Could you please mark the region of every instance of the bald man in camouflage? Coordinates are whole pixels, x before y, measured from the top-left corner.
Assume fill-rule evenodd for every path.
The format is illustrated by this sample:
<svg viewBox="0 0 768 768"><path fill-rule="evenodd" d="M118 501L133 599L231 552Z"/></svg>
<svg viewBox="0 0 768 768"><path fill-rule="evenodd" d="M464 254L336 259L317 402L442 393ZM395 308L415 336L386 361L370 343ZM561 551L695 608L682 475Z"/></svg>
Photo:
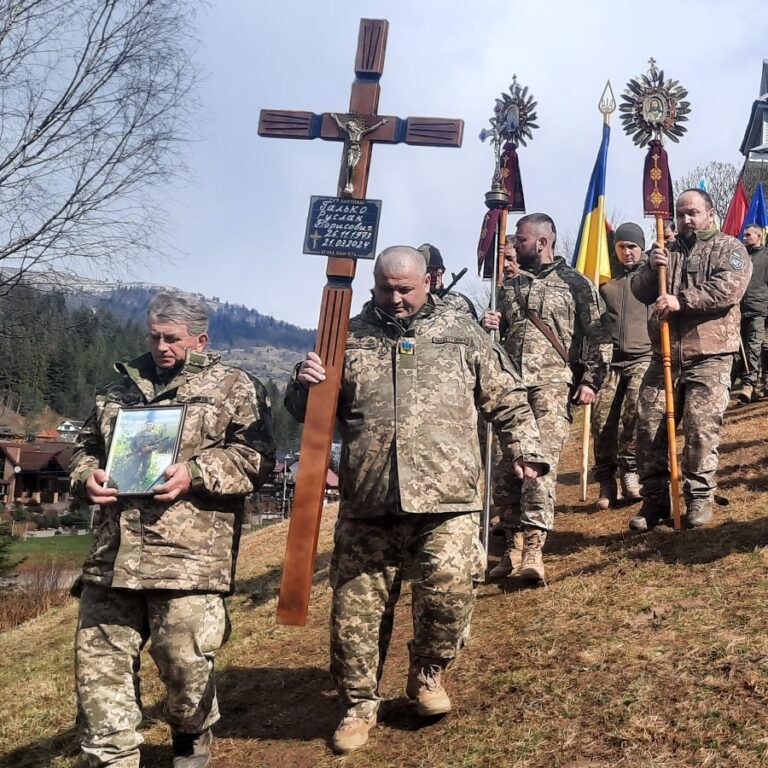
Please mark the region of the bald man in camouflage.
<svg viewBox="0 0 768 768"><path fill-rule="evenodd" d="M341 500L332 561L331 672L347 711L333 737L334 750L343 754L364 745L376 720L380 699L378 688L392 629L393 613L403 579L412 576L413 628L406 695L414 702L417 715L427 717L448 713L452 705L443 683L443 671L455 657L466 636L474 601L473 576L476 572L482 466L477 431L478 412L495 425L510 473L533 479L548 468L538 451L539 435L523 389L500 349L493 347L477 323L430 296L430 279L423 256L414 247L398 246L384 250L376 260L374 298L350 321L338 409L342 446L340 473ZM309 388L325 379L322 361L312 352L298 367L286 395L287 408L302 420Z"/></svg>
<svg viewBox="0 0 768 768"><path fill-rule="evenodd" d="M218 355L204 352L208 339L208 311L200 297L164 292L153 297L148 310L149 352L129 363L117 363L118 379L97 396L95 408L83 428L70 467L73 494L100 506L94 520L94 542L73 591L80 599L75 645L76 686L82 751L91 765L118 768L140 768L140 723L139 674L141 648L151 639L151 654L169 691L165 708L172 735L174 768L203 768L210 763L211 727L219 718L213 667L214 656L229 636L230 627L224 597L232 592L245 496L262 485L275 463L268 398L262 385L243 371L221 364ZM161 485L155 485L153 497L118 497L104 470L118 410L131 406L161 406L187 404L177 462L166 469Z"/></svg>

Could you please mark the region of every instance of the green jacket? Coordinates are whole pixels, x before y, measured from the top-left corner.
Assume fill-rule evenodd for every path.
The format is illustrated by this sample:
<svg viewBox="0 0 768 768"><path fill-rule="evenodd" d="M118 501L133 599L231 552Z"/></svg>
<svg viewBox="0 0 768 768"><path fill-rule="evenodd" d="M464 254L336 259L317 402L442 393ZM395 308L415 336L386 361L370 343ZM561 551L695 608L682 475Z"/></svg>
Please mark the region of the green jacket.
<svg viewBox="0 0 768 768"><path fill-rule="evenodd" d="M85 482L95 469L104 467L117 412L123 406L187 404L177 462L189 462L193 483L191 493L173 502L157 503L151 497L118 499L118 503L100 508L94 519L94 543L84 565L80 581L114 588L141 589L197 590L226 593L232 588L245 496L260 487L274 465L274 449L268 398L262 385L244 371L221 364L217 355L189 351L184 366L165 387L156 387L155 365L148 354L128 363L114 366L122 376L97 396L95 408L85 424L70 466L72 493L86 499Z"/></svg>
<svg viewBox="0 0 768 768"><path fill-rule="evenodd" d="M667 292L676 296L682 308L670 318L669 325L673 363L685 363L713 355L733 354L739 350L740 330L740 302L748 286L752 272L752 263L743 244L737 239L719 231L705 230L696 233L696 239L690 251L680 238L668 249L670 257L667 273ZM653 304L659 296L658 273L647 262L631 276L631 291L644 304ZM654 312L650 317L648 328L655 359L661 358L661 336L659 318Z"/></svg>
<svg viewBox="0 0 768 768"><path fill-rule="evenodd" d="M481 509L482 466L477 428L478 413L495 424L507 461L522 457L529 461L546 463L539 453L539 433L519 379L498 347L493 347L485 333L472 319L447 307L440 299L432 298L405 326L377 310L370 301L360 315L350 320L337 416L342 442L340 465L340 517L372 517L392 513L467 513ZM298 420L303 420L308 390L294 379L286 391L286 406Z"/></svg>

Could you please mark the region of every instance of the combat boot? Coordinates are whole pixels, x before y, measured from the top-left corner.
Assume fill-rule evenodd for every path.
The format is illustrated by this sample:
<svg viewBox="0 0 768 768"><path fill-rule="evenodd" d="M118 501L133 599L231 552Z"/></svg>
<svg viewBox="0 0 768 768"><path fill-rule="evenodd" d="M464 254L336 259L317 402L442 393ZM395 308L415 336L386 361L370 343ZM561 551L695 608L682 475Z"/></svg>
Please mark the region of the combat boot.
<svg viewBox="0 0 768 768"><path fill-rule="evenodd" d="M640 532L646 532L651 530L657 526L664 520L670 516L670 504L669 500L644 499L639 514L629 520L629 529Z"/></svg>
<svg viewBox="0 0 768 768"><path fill-rule="evenodd" d="M489 578L493 580L500 579L516 574L520 569L522 560L523 540L523 536L522 531L507 531L507 544L506 549L498 564L493 567L489 573Z"/></svg>
<svg viewBox="0 0 768 768"><path fill-rule="evenodd" d="M173 756L173 768L205 768L209 765L211 754L212 734L210 729L200 733L177 733L172 735Z"/></svg>
<svg viewBox="0 0 768 768"><path fill-rule="evenodd" d="M597 508L600 510L605 510L616 505L617 499L616 479L612 477L613 478L602 480L600 482L600 486L599 497L597 503Z"/></svg>
<svg viewBox="0 0 768 768"><path fill-rule="evenodd" d="M625 501L635 501L641 499L641 490L638 472L627 471L622 474L621 481L622 496Z"/></svg>
<svg viewBox="0 0 768 768"><path fill-rule="evenodd" d="M748 383L743 383L739 389L734 392L737 401L741 404L748 404L752 402L754 391L754 387Z"/></svg>
<svg viewBox="0 0 768 768"><path fill-rule="evenodd" d="M352 710L348 710L334 733L332 740L332 746L334 751L340 754L344 754L362 747L368 740L370 730L377 724L377 713L375 712L367 716L361 715Z"/></svg>
<svg viewBox="0 0 768 768"><path fill-rule="evenodd" d="M525 527L523 532L524 540L520 577L525 581L530 582L545 582L545 572L543 562L543 546L546 540L547 532L541 529Z"/></svg>
<svg viewBox="0 0 768 768"><path fill-rule="evenodd" d="M690 499L687 503L687 511L685 523L688 528L695 528L703 526L712 520L713 515L711 498L705 497L697 497Z"/></svg>
<svg viewBox="0 0 768 768"><path fill-rule="evenodd" d="M451 711L452 705L449 697L442 683L443 672L450 660L434 658L424 658L412 656L410 661L408 678L406 686L406 695L415 705L417 714L422 717L432 717L446 714Z"/></svg>

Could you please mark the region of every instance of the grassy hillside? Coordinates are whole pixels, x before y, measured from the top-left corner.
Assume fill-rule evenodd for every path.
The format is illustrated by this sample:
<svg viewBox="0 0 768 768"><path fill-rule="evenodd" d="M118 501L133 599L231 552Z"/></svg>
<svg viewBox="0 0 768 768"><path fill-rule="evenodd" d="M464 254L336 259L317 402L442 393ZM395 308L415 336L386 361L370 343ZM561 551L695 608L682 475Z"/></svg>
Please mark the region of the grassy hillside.
<svg viewBox="0 0 768 768"><path fill-rule="evenodd" d="M750 767L768 764L768 641L765 625L768 576L766 487L768 402L729 412L723 443L719 485L731 504L717 508L716 522L703 530L679 533L665 528L644 536L629 534L625 525L637 506L597 513L594 503L578 503L577 448L575 435L566 453L561 477L557 529L547 546L548 587L526 590L514 579L480 588L471 642L448 678L456 710L439 722L419 723L403 700L409 630L410 597L406 590L398 608L396 631L381 688L388 700L367 748L341 760L332 755L326 743L342 712L327 672L328 563L333 513L326 514L320 542L317 579L308 626L302 630L276 626L274 615L286 526L275 526L244 538L237 593L230 602L235 633L217 661L223 719L216 727L214 768L256 766L379 768L538 767L598 768L624 766L633 768ZM0 766L71 768L76 753L71 643L76 611L74 603L0 636L0 754ZM146 750L143 765L154 768L170 763L167 731L161 720L162 687L148 656L143 670Z"/></svg>
<svg viewBox="0 0 768 768"><path fill-rule="evenodd" d="M216 348L222 355L222 361L242 368L248 371L265 383L271 379L282 388L289 380L294 366L313 345L309 345L304 353L294 350L271 346L253 347L245 349L224 349Z"/></svg>

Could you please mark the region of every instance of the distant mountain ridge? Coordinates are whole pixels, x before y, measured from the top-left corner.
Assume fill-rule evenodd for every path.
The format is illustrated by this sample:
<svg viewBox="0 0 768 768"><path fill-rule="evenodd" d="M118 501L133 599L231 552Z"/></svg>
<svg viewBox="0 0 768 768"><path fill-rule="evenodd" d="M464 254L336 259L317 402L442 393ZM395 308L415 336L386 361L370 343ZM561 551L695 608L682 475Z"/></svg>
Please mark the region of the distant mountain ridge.
<svg viewBox="0 0 768 768"><path fill-rule="evenodd" d="M295 362L314 346L315 332L261 313L254 309L200 294L209 308L211 348L221 352L223 360L244 368L265 382L271 379L281 384L286 383ZM143 325L149 300L158 290L178 290L173 287L149 283L131 283L100 281L66 273L41 273L27 273L24 282L40 291L64 294L67 307L73 310L87 307L95 311L106 310L123 322L133 321Z"/></svg>
<svg viewBox="0 0 768 768"><path fill-rule="evenodd" d="M211 342L217 349L248 348L259 346L271 346L299 351L304 351L314 345L315 331L302 328L241 305L223 302L217 297L203 297L210 310L210 332ZM174 290L170 287L141 284L115 284L111 287L101 287L97 291L85 286L76 293L68 294L67 303L75 307L86 305L96 309L102 308L109 311L120 319L143 322L149 300L154 293L164 288Z"/></svg>

